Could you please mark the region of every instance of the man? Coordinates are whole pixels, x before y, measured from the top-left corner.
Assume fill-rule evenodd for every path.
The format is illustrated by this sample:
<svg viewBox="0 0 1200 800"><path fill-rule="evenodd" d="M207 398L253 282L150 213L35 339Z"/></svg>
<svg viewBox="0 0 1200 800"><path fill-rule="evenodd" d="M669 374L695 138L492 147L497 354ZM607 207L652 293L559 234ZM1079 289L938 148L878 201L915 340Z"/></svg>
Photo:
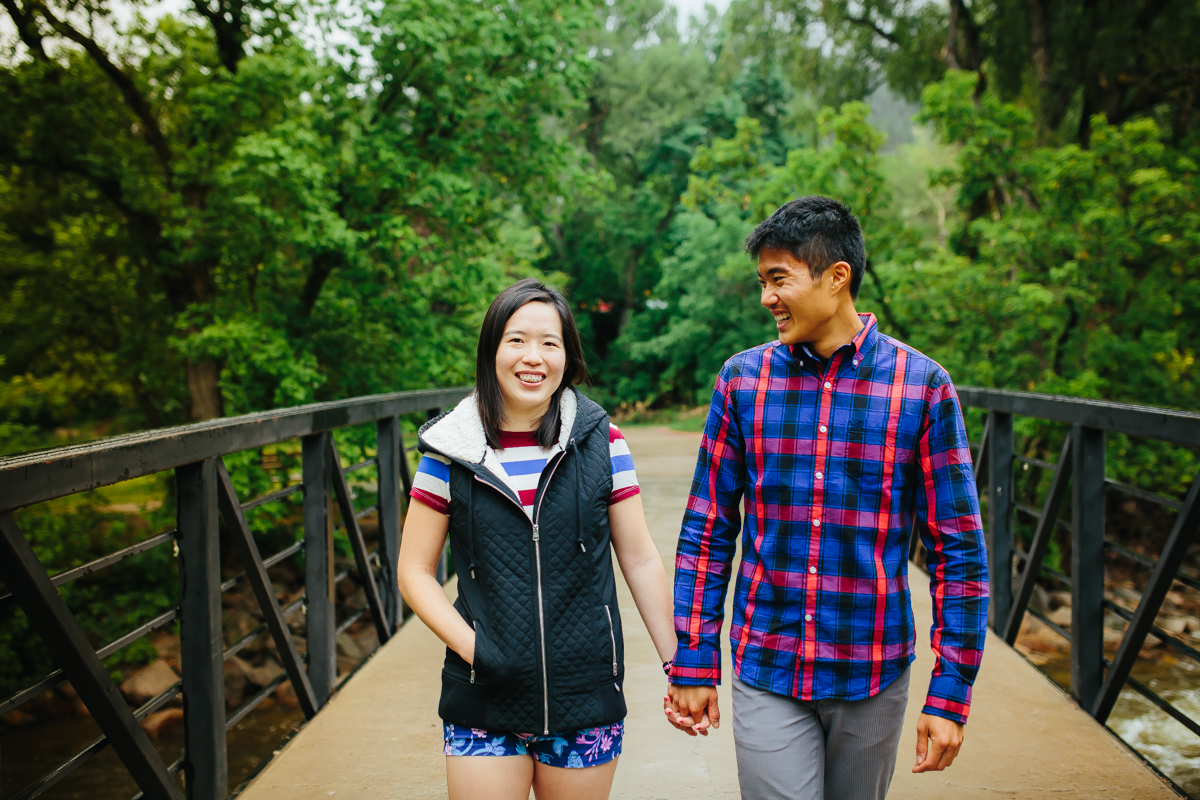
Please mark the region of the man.
<svg viewBox="0 0 1200 800"><path fill-rule="evenodd" d="M719 725L720 631L740 520L737 503L744 498L745 528L730 633L734 671L734 734L742 797L848 800L885 797L894 771L914 651L914 626L907 581L908 534L917 523L926 547L933 599L932 647L937 658L918 728L916 773L947 768L959 750L985 638L987 607L986 554L962 412L948 374L931 359L878 331L873 314L857 314L854 304L866 268L860 223L842 203L826 197L803 197L781 207L748 237L745 248L757 261L762 303L774 316L780 339L736 355L725 364L716 382L677 552L675 587L676 651L664 710L673 724L695 736Z"/></svg>

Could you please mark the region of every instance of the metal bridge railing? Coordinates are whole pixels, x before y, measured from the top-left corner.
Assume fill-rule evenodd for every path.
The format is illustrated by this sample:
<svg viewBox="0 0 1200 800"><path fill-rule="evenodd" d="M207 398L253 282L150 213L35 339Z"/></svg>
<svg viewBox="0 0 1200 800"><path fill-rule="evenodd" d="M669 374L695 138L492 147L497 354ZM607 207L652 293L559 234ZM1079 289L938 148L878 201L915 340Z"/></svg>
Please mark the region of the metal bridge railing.
<svg viewBox="0 0 1200 800"><path fill-rule="evenodd" d="M328 701L337 681L336 637L368 613L382 645L397 630L405 615L394 574L400 539L402 499L412 487L400 416L424 411L429 418L467 395L468 388L393 393L292 408L139 433L0 460L0 574L11 593L0 598L0 609L19 604L59 668L33 684L0 701L0 715L69 679L103 735L29 785L6 795L17 800L36 797L111 744L146 799L182 798L174 776L183 770L188 800L217 800L228 796L226 733L285 681L290 681L307 720ZM175 472L177 527L76 568L50 576L15 521L12 511L37 503L168 470ZM95 650L56 587L170 542L177 544L180 605ZM127 706L102 663L103 658L178 619L181 627L181 680L134 711ZM222 457L298 438L302 444L302 482L248 501L239 499ZM264 634L270 634L286 671L226 717L224 662ZM303 491L303 539L264 560L247 523L246 512ZM368 606L339 623L335 619L333 586L351 572L333 573L332 544L335 514L348 536ZM160 757L138 722L181 694L183 701L184 755L168 766ZM249 583L266 622L227 648L222 631L222 594L243 581ZM377 457L343 469L331 431L372 422L376 425ZM281 609L266 570L304 549L306 594ZM378 501L371 507L355 510L346 474L371 467L377 469ZM243 573L222 582L218 527L221 518L236 545ZM303 609L307 619L306 658L300 658L286 619ZM358 520L377 511L379 522L379 548L368 553ZM445 553L438 574L446 580Z"/></svg>
<svg viewBox="0 0 1200 800"><path fill-rule="evenodd" d="M1200 664L1200 651L1153 624L1174 581L1200 591L1200 579L1180 571L1189 546L1196 542L1200 519L1200 473L1181 502L1105 477L1105 438L1108 431L1200 449L1200 414L1158 408L991 389L959 388L962 405L987 411L983 437L976 448L975 471L986 504L991 600L990 625L1009 645L1015 644L1025 613L1030 613L1070 642L1070 692L1083 709L1104 725L1124 687L1128 686L1200 737L1200 721L1196 721L1129 674L1149 633L1177 653ZM1138 553L1106 537L1105 498L1112 491L1177 512L1172 530L1156 560ZM1057 462L1052 463L1018 454L1014 448L1014 415L1069 425ZM1105 596L1105 551L1151 572L1136 610ZM1072 592L1071 630L1066 630L1029 605L1037 580L1047 575ZM1014 469L1018 466L1053 472L1040 508L1016 501ZM1043 563L1056 528L1070 535L1070 570L1068 575ZM1103 630L1106 609L1129 622L1112 661L1105 658ZM1014 517L1019 514L1036 523L1027 552L1015 546ZM1070 521L1060 518L1069 491Z"/></svg>

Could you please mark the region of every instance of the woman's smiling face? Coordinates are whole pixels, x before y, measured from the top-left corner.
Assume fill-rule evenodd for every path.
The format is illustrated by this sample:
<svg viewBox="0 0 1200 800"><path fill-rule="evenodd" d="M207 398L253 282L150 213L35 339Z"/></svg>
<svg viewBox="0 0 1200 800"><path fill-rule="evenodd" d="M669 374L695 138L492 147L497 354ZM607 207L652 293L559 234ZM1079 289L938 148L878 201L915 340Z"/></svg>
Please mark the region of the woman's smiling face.
<svg viewBox="0 0 1200 800"><path fill-rule="evenodd" d="M548 409L550 401L563 379L566 363L562 326L558 313L550 303L533 301L519 308L508 320L496 354L496 373L504 400L506 420L513 422L520 420L532 420L533 428Z"/></svg>

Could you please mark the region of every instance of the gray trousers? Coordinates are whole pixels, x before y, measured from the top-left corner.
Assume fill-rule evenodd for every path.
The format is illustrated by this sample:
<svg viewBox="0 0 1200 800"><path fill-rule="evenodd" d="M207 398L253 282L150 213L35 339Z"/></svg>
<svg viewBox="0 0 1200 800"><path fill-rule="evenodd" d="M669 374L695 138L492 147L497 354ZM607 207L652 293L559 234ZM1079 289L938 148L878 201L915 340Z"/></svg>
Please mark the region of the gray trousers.
<svg viewBox="0 0 1200 800"><path fill-rule="evenodd" d="M804 701L758 689L734 677L732 713L740 789L743 800L884 800L894 773L907 702L910 670L906 670L875 697L857 701L830 700Z"/></svg>

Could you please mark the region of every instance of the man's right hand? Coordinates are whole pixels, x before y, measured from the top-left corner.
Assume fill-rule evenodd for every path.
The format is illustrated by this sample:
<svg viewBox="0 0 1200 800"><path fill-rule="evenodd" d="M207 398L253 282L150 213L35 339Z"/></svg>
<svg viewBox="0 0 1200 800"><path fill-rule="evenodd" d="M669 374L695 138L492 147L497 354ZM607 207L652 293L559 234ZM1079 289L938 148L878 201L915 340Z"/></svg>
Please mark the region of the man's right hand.
<svg viewBox="0 0 1200 800"><path fill-rule="evenodd" d="M708 736L709 727L719 728L720 718L717 691L714 686L692 686L671 684L664 700L664 710L669 722L675 727L693 736L700 735Z"/></svg>

